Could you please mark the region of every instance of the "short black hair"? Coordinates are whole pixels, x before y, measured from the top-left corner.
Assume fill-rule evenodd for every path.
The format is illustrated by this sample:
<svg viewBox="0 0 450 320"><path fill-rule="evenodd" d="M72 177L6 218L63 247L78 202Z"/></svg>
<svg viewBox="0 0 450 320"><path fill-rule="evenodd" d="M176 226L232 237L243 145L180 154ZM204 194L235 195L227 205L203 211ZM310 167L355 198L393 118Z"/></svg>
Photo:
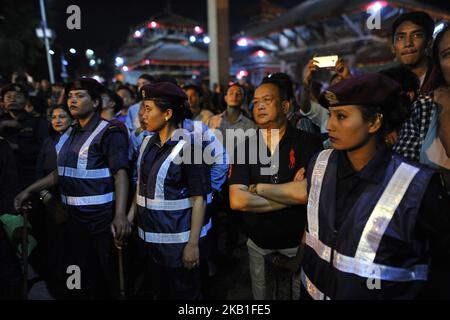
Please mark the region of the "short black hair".
<svg viewBox="0 0 450 320"><path fill-rule="evenodd" d="M201 97L203 96L203 93L200 87L196 85L190 84L186 85L182 88L185 92L186 91L190 89L192 89L196 91L200 98Z"/></svg>
<svg viewBox="0 0 450 320"><path fill-rule="evenodd" d="M394 42L395 34L397 29L403 22L408 21L420 26L424 29L426 34L427 40L431 40L433 35L434 29L434 22L432 18L426 13L421 11L416 11L414 12L410 12L403 14L396 18L396 19L393 23L392 27L391 36L392 42Z"/></svg>
<svg viewBox="0 0 450 320"><path fill-rule="evenodd" d="M120 85L116 90L116 94L119 90L124 90L128 91L132 99L136 98L134 93L128 86L124 85Z"/></svg>
<svg viewBox="0 0 450 320"><path fill-rule="evenodd" d="M100 93L108 95L111 100L115 102L114 111L115 113L119 112L123 107L123 101L122 99L118 94L111 90L105 87L104 87L103 91Z"/></svg>
<svg viewBox="0 0 450 320"><path fill-rule="evenodd" d="M437 76L435 85L437 87L444 84L445 80L443 76L442 69L439 60L439 46L441 41L442 41L444 34L450 31L450 25L446 25L437 35L434 42L432 52L433 56L433 60L435 64L437 72Z"/></svg>
<svg viewBox="0 0 450 320"><path fill-rule="evenodd" d="M61 109L65 111L68 114L69 118L73 119L73 117L70 112L70 110L67 104L56 104L52 106L49 109L48 113L46 113L50 116L50 120L51 119L52 114L55 109Z"/></svg>
<svg viewBox="0 0 450 320"><path fill-rule="evenodd" d="M18 87L20 91L28 101L29 97L29 94L28 89L25 85L18 83L11 83L1 88L0 93L1 101L5 100L4 99L5 94L10 91L18 91L13 87Z"/></svg>
<svg viewBox="0 0 450 320"><path fill-rule="evenodd" d="M148 74L142 74L137 78L140 79L144 79L150 82L154 82L155 78L152 76Z"/></svg>
<svg viewBox="0 0 450 320"><path fill-rule="evenodd" d="M392 79L396 81L401 85L402 91L406 93L410 91L418 92L420 85L420 81L416 74L408 68L404 66L397 66L399 67L394 67L382 70L379 73Z"/></svg>
<svg viewBox="0 0 450 320"><path fill-rule="evenodd" d="M225 95L227 94L229 89L236 86L237 87L239 87L241 92L244 96L245 92L245 91L243 87L243 85L242 87L239 83L235 82L233 83L231 83L227 88L225 91Z"/></svg>
<svg viewBox="0 0 450 320"><path fill-rule="evenodd" d="M294 97L293 84L289 76L285 73L278 72L278 73L271 74L265 77L262 81L260 85L270 83L275 85L278 87L281 100L287 100L289 101Z"/></svg>
<svg viewBox="0 0 450 320"><path fill-rule="evenodd" d="M52 84L51 83L51 87L60 87L64 88L65 84L61 82L56 82Z"/></svg>

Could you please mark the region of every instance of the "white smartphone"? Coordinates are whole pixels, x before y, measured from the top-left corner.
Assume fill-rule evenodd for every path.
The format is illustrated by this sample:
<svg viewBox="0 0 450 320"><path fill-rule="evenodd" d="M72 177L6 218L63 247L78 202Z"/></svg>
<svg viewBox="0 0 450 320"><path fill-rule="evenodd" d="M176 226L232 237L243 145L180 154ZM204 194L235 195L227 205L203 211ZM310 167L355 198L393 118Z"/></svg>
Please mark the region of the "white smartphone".
<svg viewBox="0 0 450 320"><path fill-rule="evenodd" d="M316 65L320 68L326 68L335 67L338 57L337 55L332 55L330 56L326 56L314 57L313 59L317 61Z"/></svg>

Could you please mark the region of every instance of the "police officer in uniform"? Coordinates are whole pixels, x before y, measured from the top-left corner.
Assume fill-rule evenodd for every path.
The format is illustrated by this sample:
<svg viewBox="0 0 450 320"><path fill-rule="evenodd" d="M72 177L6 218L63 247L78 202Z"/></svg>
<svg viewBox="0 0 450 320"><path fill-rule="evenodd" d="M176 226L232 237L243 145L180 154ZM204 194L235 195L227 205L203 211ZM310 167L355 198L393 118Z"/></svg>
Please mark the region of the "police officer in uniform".
<svg viewBox="0 0 450 320"><path fill-rule="evenodd" d="M450 220L448 216L450 203L439 177L431 170L417 163L412 163L387 149L385 142L386 135L399 126L405 118L405 97L401 97L399 83L379 74L368 74L345 80L330 87L320 98L321 104L329 108L330 114L327 127L332 148L321 152L311 162L307 173L309 193L307 219L301 275L302 285L302 298L325 299L412 299L423 297L433 280L433 261L450 261Z"/></svg>
<svg viewBox="0 0 450 320"><path fill-rule="evenodd" d="M126 133L109 122L100 118L101 107L100 84L93 79L83 78L68 84L65 89L66 98L72 116L78 121L63 134L56 145L57 161L57 169L24 190L15 198L15 206L18 210L31 194L59 184L62 201L65 205L67 216L66 225L69 239L68 248L71 253L74 264L79 266L82 273L81 293L83 298L99 298L112 297L117 281L112 271L112 266L116 264L111 260L113 239L111 232L119 243L132 230L126 216L126 209L128 190L128 142Z"/></svg>
<svg viewBox="0 0 450 320"><path fill-rule="evenodd" d="M17 161L20 183L20 187L23 188L35 181L35 169L38 156L43 142L49 136L49 130L47 122L39 114L26 112L25 108L29 98L27 89L22 84L11 84L4 87L1 92L2 101L4 102L5 113L0 116L0 135L4 137L10 144L13 148Z"/></svg>
<svg viewBox="0 0 450 320"><path fill-rule="evenodd" d="M180 129L185 116L185 102L187 98L183 91L173 83L161 82L142 86L141 91L145 106L144 119L146 130L156 134L146 137L141 147L138 163L138 186L134 201L137 206L132 206L129 217L134 216L137 210L138 234L143 248L142 252L149 259L151 272L156 282L156 292L159 299L201 299L201 285L199 265L202 257L205 237L212 224L205 214L207 195L211 192L210 169L203 163L199 164L189 163L182 156L194 146L191 134L184 135L184 139L175 138L176 129Z"/></svg>

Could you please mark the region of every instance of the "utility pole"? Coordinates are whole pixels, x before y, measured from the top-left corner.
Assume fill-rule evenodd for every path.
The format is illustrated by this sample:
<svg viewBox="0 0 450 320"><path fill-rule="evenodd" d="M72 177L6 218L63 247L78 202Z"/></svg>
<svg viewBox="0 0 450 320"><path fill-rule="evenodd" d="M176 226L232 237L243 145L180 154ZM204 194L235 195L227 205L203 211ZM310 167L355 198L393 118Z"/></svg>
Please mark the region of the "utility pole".
<svg viewBox="0 0 450 320"><path fill-rule="evenodd" d="M207 0L208 14L208 31L211 41L209 45L209 64L210 86L216 83L224 86L228 86L229 76L229 0Z"/></svg>
<svg viewBox="0 0 450 320"><path fill-rule="evenodd" d="M55 82L54 75L52 60L49 50L50 50L50 46L48 37L47 32L48 29L46 17L44 0L40 0L41 22L41 26L43 30L44 39L46 51L47 60L49 72L50 82L52 84Z"/></svg>

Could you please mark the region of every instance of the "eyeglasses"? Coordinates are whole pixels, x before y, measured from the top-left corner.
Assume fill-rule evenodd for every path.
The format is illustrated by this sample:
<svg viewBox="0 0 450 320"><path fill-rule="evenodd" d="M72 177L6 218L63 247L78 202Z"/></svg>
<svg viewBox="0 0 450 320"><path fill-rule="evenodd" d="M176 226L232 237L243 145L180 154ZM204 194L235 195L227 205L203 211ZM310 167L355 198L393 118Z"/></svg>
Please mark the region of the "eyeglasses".
<svg viewBox="0 0 450 320"><path fill-rule="evenodd" d="M254 107L258 107L262 104L266 105L265 106L269 105L274 101L274 97L272 96L266 96L259 100L256 99L252 101L254 105Z"/></svg>

